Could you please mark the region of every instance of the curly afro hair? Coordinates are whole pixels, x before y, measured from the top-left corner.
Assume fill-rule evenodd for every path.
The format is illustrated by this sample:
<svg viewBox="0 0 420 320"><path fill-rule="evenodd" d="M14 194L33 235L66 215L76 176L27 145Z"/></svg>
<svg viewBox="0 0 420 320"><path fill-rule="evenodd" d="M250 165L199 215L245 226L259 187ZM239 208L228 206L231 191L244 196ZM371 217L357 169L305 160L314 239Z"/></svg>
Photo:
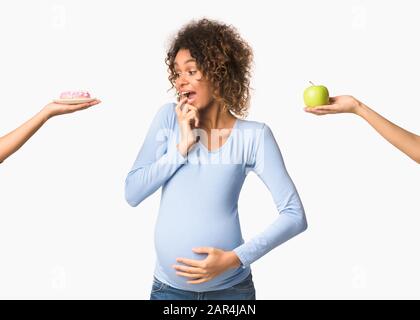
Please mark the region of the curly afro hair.
<svg viewBox="0 0 420 320"><path fill-rule="evenodd" d="M184 49L188 49L192 57L196 60L197 66L205 78L210 82L214 89L214 97L218 103L235 115L242 118L246 117L248 112L250 96L250 81L253 58L252 48L241 37L236 29L232 26L206 19L202 19L198 21L192 21L181 28L181 29L171 41L165 60L169 74L168 78L172 85L171 90L175 87L176 75L174 65L175 58L179 50Z"/></svg>

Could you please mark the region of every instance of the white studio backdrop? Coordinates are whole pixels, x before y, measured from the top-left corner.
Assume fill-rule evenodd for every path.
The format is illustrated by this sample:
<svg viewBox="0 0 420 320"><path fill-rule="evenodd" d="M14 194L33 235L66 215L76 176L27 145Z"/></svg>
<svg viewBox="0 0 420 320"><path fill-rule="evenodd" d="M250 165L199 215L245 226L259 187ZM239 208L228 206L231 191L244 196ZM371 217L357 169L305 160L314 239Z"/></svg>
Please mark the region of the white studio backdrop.
<svg viewBox="0 0 420 320"><path fill-rule="evenodd" d="M418 165L385 141L365 122L353 115L314 116L303 112L302 93L310 81L328 86L331 95L351 94L404 128L419 133L420 105L417 99L420 49L417 39L420 28L419 5L416 1L179 1L16 1L0 1L0 135L5 134L29 118L62 91L82 89L101 99L102 104L85 111L52 119L17 153L0 166L0 299L149 299L154 263L153 231L159 204L160 190L133 209L124 201L124 179L135 158L154 115L161 105L174 99L169 85L164 58L168 42L180 27L191 20L205 17L233 24L254 49L255 59L251 112L248 119L267 123L272 129L283 153L287 168L298 189L306 210L309 226L306 232L275 249L252 265L258 299L420 298L419 216L420 172ZM275 219L277 212L269 191L253 173L245 181L239 204L242 229L245 240L260 232Z"/></svg>

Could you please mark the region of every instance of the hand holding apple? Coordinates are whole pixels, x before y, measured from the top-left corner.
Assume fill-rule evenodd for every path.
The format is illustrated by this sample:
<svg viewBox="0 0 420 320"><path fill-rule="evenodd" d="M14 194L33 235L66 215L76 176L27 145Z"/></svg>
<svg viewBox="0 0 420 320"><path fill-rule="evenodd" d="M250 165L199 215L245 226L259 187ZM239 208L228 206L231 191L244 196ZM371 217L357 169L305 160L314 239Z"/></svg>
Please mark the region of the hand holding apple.
<svg viewBox="0 0 420 320"><path fill-rule="evenodd" d="M319 85L314 85L311 81L311 86L305 89L303 96L305 105L309 108L311 108L319 106L328 104L329 100L329 94L328 90L325 86Z"/></svg>
<svg viewBox="0 0 420 320"><path fill-rule="evenodd" d="M361 102L356 99L352 96L346 95L338 96L329 98L329 104L322 105L315 107L306 107L304 110L307 112L318 115L322 115L340 113L351 113L358 114L361 104Z"/></svg>

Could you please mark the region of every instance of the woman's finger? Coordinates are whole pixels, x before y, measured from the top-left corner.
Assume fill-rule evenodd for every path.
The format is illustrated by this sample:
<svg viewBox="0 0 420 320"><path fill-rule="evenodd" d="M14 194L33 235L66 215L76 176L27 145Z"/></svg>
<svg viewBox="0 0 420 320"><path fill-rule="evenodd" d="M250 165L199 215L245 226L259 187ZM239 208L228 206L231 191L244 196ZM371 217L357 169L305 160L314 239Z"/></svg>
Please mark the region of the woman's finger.
<svg viewBox="0 0 420 320"><path fill-rule="evenodd" d="M199 124L199 120L196 116L192 115L194 116L189 116L185 119L192 125L194 125L194 128L198 128Z"/></svg>
<svg viewBox="0 0 420 320"><path fill-rule="evenodd" d="M199 279L203 277L203 275L201 274L194 274L182 272L177 271L179 272L176 272L177 275L182 276L188 278L195 279Z"/></svg>
<svg viewBox="0 0 420 320"><path fill-rule="evenodd" d="M194 280L187 281L187 283L192 284L198 284L206 282L212 279L208 278L200 278L202 279Z"/></svg>
<svg viewBox="0 0 420 320"><path fill-rule="evenodd" d="M324 112L333 113L337 113L337 105L322 105L320 106L308 108L305 108L305 111L313 113L316 112Z"/></svg>
<svg viewBox="0 0 420 320"><path fill-rule="evenodd" d="M316 115L323 115L330 114L333 112L322 110L314 110L312 113Z"/></svg>
<svg viewBox="0 0 420 320"><path fill-rule="evenodd" d="M80 104L70 105L70 107L69 109L74 111L79 110L85 109L92 106L100 103L102 101L98 100L93 100L93 101L85 103Z"/></svg>
<svg viewBox="0 0 420 320"><path fill-rule="evenodd" d="M177 265L174 265L173 268L179 271L187 272L188 273L201 274L201 277L204 273L205 275L205 271L204 270L200 268Z"/></svg>
<svg viewBox="0 0 420 320"><path fill-rule="evenodd" d="M198 113L194 110L191 110L187 112L186 117L198 117Z"/></svg>
<svg viewBox="0 0 420 320"><path fill-rule="evenodd" d="M321 105L319 106L308 108L310 110L329 110L332 108L328 105Z"/></svg>
<svg viewBox="0 0 420 320"><path fill-rule="evenodd" d="M192 105L186 103L186 105L185 103L182 107L182 110L186 109L185 110L186 114L187 113L191 111L197 112L198 114L198 108Z"/></svg>
<svg viewBox="0 0 420 320"><path fill-rule="evenodd" d="M186 115L190 110L190 106L186 103L182 105L181 108L183 114ZM185 98L187 102L187 100L189 99Z"/></svg>
<svg viewBox="0 0 420 320"><path fill-rule="evenodd" d="M185 258L177 258L176 261L183 264L195 267L197 267L201 268L202 264L203 264L202 260L196 260Z"/></svg>
<svg viewBox="0 0 420 320"><path fill-rule="evenodd" d="M313 108L305 108L304 111L308 113L312 113L314 114L318 111L313 109Z"/></svg>
<svg viewBox="0 0 420 320"><path fill-rule="evenodd" d="M194 120L194 123L197 128L199 124L199 118L197 112L196 112L192 110L190 111L186 114L184 118L187 120L192 121Z"/></svg>
<svg viewBox="0 0 420 320"><path fill-rule="evenodd" d="M90 106L91 106L101 103L101 100L95 99L97 100L95 100L91 102L90 101Z"/></svg>
<svg viewBox="0 0 420 320"><path fill-rule="evenodd" d="M195 107L192 108L194 109L190 111L193 111L194 115L195 123L195 127L198 127L199 125L199 116L198 109Z"/></svg>
<svg viewBox="0 0 420 320"><path fill-rule="evenodd" d="M85 109L91 106L91 104L89 103L83 103L85 104L75 105L74 104L74 108L73 110Z"/></svg>
<svg viewBox="0 0 420 320"><path fill-rule="evenodd" d="M85 103L86 104L70 105L65 105L60 108L59 113L59 114L72 113L76 111L81 110L86 108L87 104Z"/></svg>
<svg viewBox="0 0 420 320"><path fill-rule="evenodd" d="M198 108L194 106L190 105L188 105L189 109L192 110L193 110L198 113Z"/></svg>
<svg viewBox="0 0 420 320"><path fill-rule="evenodd" d="M182 113L182 106L187 102L187 98L186 97L182 99L178 102L178 103L175 109L177 114L178 115L181 111Z"/></svg>

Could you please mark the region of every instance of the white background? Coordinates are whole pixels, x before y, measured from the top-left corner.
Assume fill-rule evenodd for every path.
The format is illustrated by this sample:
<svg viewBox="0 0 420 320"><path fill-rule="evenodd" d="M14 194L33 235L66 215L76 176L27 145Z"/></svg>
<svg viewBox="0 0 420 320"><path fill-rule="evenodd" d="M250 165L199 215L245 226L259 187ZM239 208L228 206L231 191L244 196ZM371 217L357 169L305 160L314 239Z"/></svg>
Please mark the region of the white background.
<svg viewBox="0 0 420 320"><path fill-rule="evenodd" d="M420 172L418 165L385 141L365 122L353 115L314 116L303 112L302 94L309 81L326 85L332 95L351 94L404 128L419 133L419 56L418 33L420 29L419 8L416 1L206 1L9 1L0 1L0 134L6 134L38 111L61 91L83 89L102 99L102 104L89 110L52 119L17 153L0 166L0 298L148 299L154 266L153 232L160 196L158 191L134 209L124 201L124 179L136 156L154 114L163 103L173 100L164 63L165 51L171 36L184 24L193 19L208 17L234 25L254 49L255 59L251 113L248 119L265 122L272 128L305 207L309 224L307 231L277 248L252 265L258 299L324 298L420 298L419 218ZM246 180L240 199L239 208L245 240L262 231L277 215L271 195L259 179L252 173Z"/></svg>

